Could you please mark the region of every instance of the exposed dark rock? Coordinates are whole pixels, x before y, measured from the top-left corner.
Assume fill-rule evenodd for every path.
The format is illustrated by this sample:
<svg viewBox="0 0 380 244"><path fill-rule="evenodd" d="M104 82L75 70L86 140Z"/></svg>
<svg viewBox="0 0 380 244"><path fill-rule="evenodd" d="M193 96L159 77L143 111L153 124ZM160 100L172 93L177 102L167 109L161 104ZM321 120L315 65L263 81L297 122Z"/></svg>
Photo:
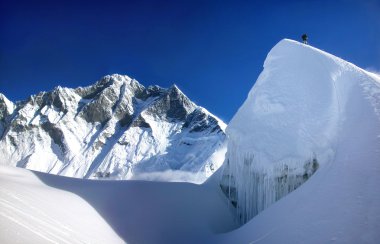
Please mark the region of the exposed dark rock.
<svg viewBox="0 0 380 244"><path fill-rule="evenodd" d="M154 86L150 86L146 89L145 89L143 93L143 97L145 98L144 100L148 97L155 97L163 95L167 90L156 85Z"/></svg>
<svg viewBox="0 0 380 244"><path fill-rule="evenodd" d="M92 85L85 87L79 87L74 90L76 93L84 99L92 99L96 97L102 91L108 87L112 84L112 80L107 76L105 77L104 77L94 85Z"/></svg>
<svg viewBox="0 0 380 244"><path fill-rule="evenodd" d="M132 127L150 128L151 128L149 124L149 123L146 122L144 118L140 115L133 121L133 122L131 126Z"/></svg>
<svg viewBox="0 0 380 244"><path fill-rule="evenodd" d="M187 118L185 124L184 122L183 128L189 128L191 133L192 132L199 132L212 128L211 132L217 132L222 131L222 130L219 125L217 120L214 117L210 116L199 108L193 111Z"/></svg>
<svg viewBox="0 0 380 244"><path fill-rule="evenodd" d="M41 124L41 128L48 133L51 138L55 144L59 146L62 151L62 152L66 152L66 148L64 142L64 137L63 132L52 123L48 122L44 122L46 123Z"/></svg>

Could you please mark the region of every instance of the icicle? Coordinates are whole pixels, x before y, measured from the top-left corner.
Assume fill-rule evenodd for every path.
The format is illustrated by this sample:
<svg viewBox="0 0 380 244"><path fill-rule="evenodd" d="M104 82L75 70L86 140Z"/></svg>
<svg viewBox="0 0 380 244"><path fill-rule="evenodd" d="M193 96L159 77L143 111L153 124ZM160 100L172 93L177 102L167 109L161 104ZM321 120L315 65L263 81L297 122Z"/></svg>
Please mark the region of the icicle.
<svg viewBox="0 0 380 244"><path fill-rule="evenodd" d="M297 188L307 180L318 168L318 163L314 154L310 159L304 160L307 162L289 162L277 163L270 166L264 167L260 163L259 157L255 157L253 154L247 153L240 155L234 147L231 147L227 154L225 168L224 167L221 183L221 188L232 204L236 209L236 213L241 223L245 223L269 206L278 200Z"/></svg>

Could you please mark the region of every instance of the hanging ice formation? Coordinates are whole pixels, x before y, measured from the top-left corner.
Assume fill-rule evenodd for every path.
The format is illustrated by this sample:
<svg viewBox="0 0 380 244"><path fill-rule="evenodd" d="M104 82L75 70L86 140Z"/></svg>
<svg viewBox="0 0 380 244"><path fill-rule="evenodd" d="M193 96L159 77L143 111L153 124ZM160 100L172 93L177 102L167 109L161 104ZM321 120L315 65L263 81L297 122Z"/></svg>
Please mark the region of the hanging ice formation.
<svg viewBox="0 0 380 244"><path fill-rule="evenodd" d="M335 154L342 110L346 97L339 97L340 91L346 89L346 74L342 69L344 65L341 60L313 47L304 45L295 41L284 39L277 44L269 53L264 63L264 69L249 93L246 100L230 122L226 130L228 138L228 147L220 186L237 212L239 219L243 224L273 203L297 188L307 180L321 167L332 160Z"/></svg>
<svg viewBox="0 0 380 244"><path fill-rule="evenodd" d="M222 179L220 185L223 191L230 201L237 214L239 220L242 224L248 221L260 212L301 185L315 173L319 166L315 155L305 162L291 163L281 163L269 168L260 167L260 164L253 154L240 155L237 150L229 150L223 171Z"/></svg>

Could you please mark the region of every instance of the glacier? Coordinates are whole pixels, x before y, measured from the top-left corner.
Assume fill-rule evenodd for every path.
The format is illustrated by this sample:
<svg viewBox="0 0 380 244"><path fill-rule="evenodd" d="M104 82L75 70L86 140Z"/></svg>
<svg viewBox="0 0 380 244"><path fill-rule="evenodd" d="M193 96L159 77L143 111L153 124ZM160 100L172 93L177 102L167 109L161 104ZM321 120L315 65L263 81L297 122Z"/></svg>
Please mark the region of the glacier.
<svg viewBox="0 0 380 244"><path fill-rule="evenodd" d="M156 86L145 87L135 80L125 75L107 75L94 84L86 87L71 88L57 87L52 91L39 93L23 101L13 103L0 93L0 151L2 156L1 163L59 175L81 178L100 179L148 179L153 180L202 182L221 166L226 148L224 130L226 126L222 121L205 109L195 104L175 85L167 89Z"/></svg>
<svg viewBox="0 0 380 244"><path fill-rule="evenodd" d="M271 50L265 62L264 69L245 102L227 128L228 142L227 155L223 165L201 185L181 182L112 181L98 181L65 177L8 166L0 165L0 242L61 243L216 243L220 244L227 243L377 243L380 238L380 195L378 189L380 182L380 77L319 49L284 38ZM11 113L13 106L1 110L2 114Z"/></svg>
<svg viewBox="0 0 380 244"><path fill-rule="evenodd" d="M300 186L321 168L326 167L334 161L343 124L349 120L348 114L353 108L349 106L354 92L378 94L378 83L366 72L345 61L313 47L290 40L285 39L276 45L269 53L264 63L264 68L244 103L229 124L226 131L228 136L228 148L221 185L236 211L241 223L245 223L272 204ZM370 97L377 115L378 113L378 97Z"/></svg>

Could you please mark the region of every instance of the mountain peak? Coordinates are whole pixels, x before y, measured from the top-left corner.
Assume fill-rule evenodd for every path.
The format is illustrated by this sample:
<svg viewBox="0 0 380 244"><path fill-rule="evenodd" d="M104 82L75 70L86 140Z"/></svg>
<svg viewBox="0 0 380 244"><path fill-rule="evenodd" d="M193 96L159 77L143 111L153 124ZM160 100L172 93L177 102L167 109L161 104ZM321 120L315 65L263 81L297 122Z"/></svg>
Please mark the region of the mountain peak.
<svg viewBox="0 0 380 244"><path fill-rule="evenodd" d="M168 90L170 94L183 95L185 94L179 89L179 87L175 84L173 84Z"/></svg>
<svg viewBox="0 0 380 244"><path fill-rule="evenodd" d="M356 97L357 91L368 95L380 93L380 89L373 80L361 69L350 63L309 45L304 44L285 38L272 48L264 63L264 69L249 93L248 97L230 122L226 130L229 137L227 157L226 176L232 176L236 181L234 190L238 193L230 198L240 212L244 223L272 203L296 188L304 182L319 168L327 164L334 157L339 138L341 126L348 119L358 117L346 114L357 106L352 102L361 101L363 97ZM251 172L254 181L248 180L246 172ZM380 104L376 98L370 100L376 106ZM265 187L272 184L276 189ZM270 200L267 196L277 196Z"/></svg>
<svg viewBox="0 0 380 244"><path fill-rule="evenodd" d="M169 88L175 90L180 90L176 84L174 83L175 84L171 84L173 85Z"/></svg>
<svg viewBox="0 0 380 244"><path fill-rule="evenodd" d="M0 122L0 135L5 125L8 128L0 141L0 148L4 148L4 155L10 158L10 164L46 172L69 176L89 178L96 178L105 173L115 179L129 179L136 174L148 171L182 170L193 172L198 172L205 177L218 168L222 162L216 162L212 161L212 155L222 147L225 136L223 128L216 123L218 119L202 110L192 116L189 115L198 107L175 85L167 89L156 86L146 88L137 81L127 76L115 74L105 76L92 85L75 89L58 87L49 92L42 92L23 103L17 105L16 116L12 117L11 121ZM19 146L18 139L28 143ZM3 104L0 95L0 106ZM41 157L47 159L42 162ZM202 154L197 153L202 149Z"/></svg>
<svg viewBox="0 0 380 244"><path fill-rule="evenodd" d="M0 93L0 101L4 101L8 100L4 94Z"/></svg>
<svg viewBox="0 0 380 244"><path fill-rule="evenodd" d="M9 100L7 98L4 94L0 93L0 120L13 113L14 109L15 109L15 105Z"/></svg>
<svg viewBox="0 0 380 244"><path fill-rule="evenodd" d="M311 61L311 64L322 63L317 59L320 58L324 59L327 58L331 60L331 61L341 65L348 65L356 68L362 70L362 69L353 64L334 55L311 45L302 43L297 41L285 38L278 42L270 51L267 56L267 58L264 63L264 68L269 61L275 60L277 56L283 56L290 60L300 59L304 61Z"/></svg>
<svg viewBox="0 0 380 244"><path fill-rule="evenodd" d="M102 78L103 79L109 80L115 82L125 81L129 81L134 80L127 75L113 74L110 75L107 75Z"/></svg>

